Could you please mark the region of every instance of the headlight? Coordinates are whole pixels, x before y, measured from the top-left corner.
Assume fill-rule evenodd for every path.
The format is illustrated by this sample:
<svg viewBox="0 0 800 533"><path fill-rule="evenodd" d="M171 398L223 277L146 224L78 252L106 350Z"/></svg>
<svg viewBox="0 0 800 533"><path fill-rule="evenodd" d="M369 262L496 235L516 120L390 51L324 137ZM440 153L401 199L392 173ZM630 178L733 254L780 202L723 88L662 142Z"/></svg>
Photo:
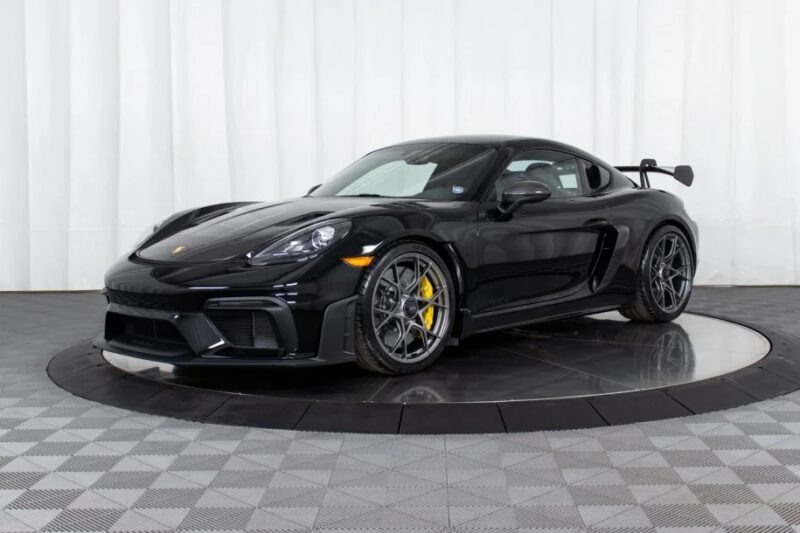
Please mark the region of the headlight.
<svg viewBox="0 0 800 533"><path fill-rule="evenodd" d="M250 257L249 263L255 265L282 263L308 260L316 256L332 244L345 236L351 227L351 222L344 220L333 220L316 224L293 233L281 239L260 252Z"/></svg>

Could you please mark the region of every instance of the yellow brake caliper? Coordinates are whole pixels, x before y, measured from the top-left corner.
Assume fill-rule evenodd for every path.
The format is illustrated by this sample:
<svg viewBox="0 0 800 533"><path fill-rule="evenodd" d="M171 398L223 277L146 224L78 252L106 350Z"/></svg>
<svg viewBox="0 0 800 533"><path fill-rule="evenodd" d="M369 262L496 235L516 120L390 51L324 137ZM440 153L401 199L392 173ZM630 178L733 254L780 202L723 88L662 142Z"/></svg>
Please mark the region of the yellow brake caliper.
<svg viewBox="0 0 800 533"><path fill-rule="evenodd" d="M424 275L420 283L420 298L429 299L433 296L433 286L428 277ZM434 319L434 306L430 305L422 313L423 322L426 329L430 330L432 328Z"/></svg>

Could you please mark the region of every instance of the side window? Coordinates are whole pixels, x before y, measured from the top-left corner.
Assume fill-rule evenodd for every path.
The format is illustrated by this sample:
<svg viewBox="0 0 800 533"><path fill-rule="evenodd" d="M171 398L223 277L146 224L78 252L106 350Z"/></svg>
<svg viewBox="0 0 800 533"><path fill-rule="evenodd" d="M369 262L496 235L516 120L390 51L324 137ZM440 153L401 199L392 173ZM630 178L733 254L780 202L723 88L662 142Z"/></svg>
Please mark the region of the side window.
<svg viewBox="0 0 800 533"><path fill-rule="evenodd" d="M496 182L495 191L499 202L502 196L502 191L512 184L522 181L537 181L545 184L551 189L553 198L561 198L583 195L583 191L577 158L569 154L548 150L533 150L517 155L508 165Z"/></svg>
<svg viewBox="0 0 800 533"><path fill-rule="evenodd" d="M584 166L590 193L603 189L610 183L611 177L610 172L604 168L587 161L582 161Z"/></svg>

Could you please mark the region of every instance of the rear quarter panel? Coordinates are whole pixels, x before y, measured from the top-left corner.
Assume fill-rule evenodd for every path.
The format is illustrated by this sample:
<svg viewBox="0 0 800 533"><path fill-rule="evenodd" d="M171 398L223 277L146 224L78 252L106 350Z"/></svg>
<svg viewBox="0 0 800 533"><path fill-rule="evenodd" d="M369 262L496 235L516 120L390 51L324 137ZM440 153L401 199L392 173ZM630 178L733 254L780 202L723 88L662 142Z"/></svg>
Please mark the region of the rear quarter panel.
<svg viewBox="0 0 800 533"><path fill-rule="evenodd" d="M649 238L656 229L666 224L675 225L684 232L692 247L696 269L697 259L697 227L686 212L682 199L668 192L655 189L631 189L615 190L608 195L608 204L611 214L612 224L617 227L626 227L630 233L626 246L617 252L622 254L619 270L609 289L615 291L622 291L632 295L634 293L642 255Z"/></svg>

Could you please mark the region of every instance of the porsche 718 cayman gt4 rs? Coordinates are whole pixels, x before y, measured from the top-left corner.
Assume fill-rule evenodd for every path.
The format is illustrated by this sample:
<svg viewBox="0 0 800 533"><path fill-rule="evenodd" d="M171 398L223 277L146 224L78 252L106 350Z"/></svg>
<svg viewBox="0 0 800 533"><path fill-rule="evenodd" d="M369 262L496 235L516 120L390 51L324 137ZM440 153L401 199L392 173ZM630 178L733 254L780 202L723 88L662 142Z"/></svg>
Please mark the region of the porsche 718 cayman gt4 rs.
<svg viewBox="0 0 800 533"><path fill-rule="evenodd" d="M374 372L405 375L431 365L446 347L478 333L541 321L616 309L633 321L670 321L682 313L689 299L697 260L697 229L677 196L649 187L652 173L669 174L688 187L694 178L690 166L660 167L651 159L634 166L614 167L583 151L554 141L517 137L471 136L412 141L373 151L303 197L269 203L241 202L212 205L175 214L153 229L132 252L112 266L105 279L108 304L104 331L95 342L104 351L182 366L303 366L353 361ZM624 173L638 173L636 181Z"/></svg>

